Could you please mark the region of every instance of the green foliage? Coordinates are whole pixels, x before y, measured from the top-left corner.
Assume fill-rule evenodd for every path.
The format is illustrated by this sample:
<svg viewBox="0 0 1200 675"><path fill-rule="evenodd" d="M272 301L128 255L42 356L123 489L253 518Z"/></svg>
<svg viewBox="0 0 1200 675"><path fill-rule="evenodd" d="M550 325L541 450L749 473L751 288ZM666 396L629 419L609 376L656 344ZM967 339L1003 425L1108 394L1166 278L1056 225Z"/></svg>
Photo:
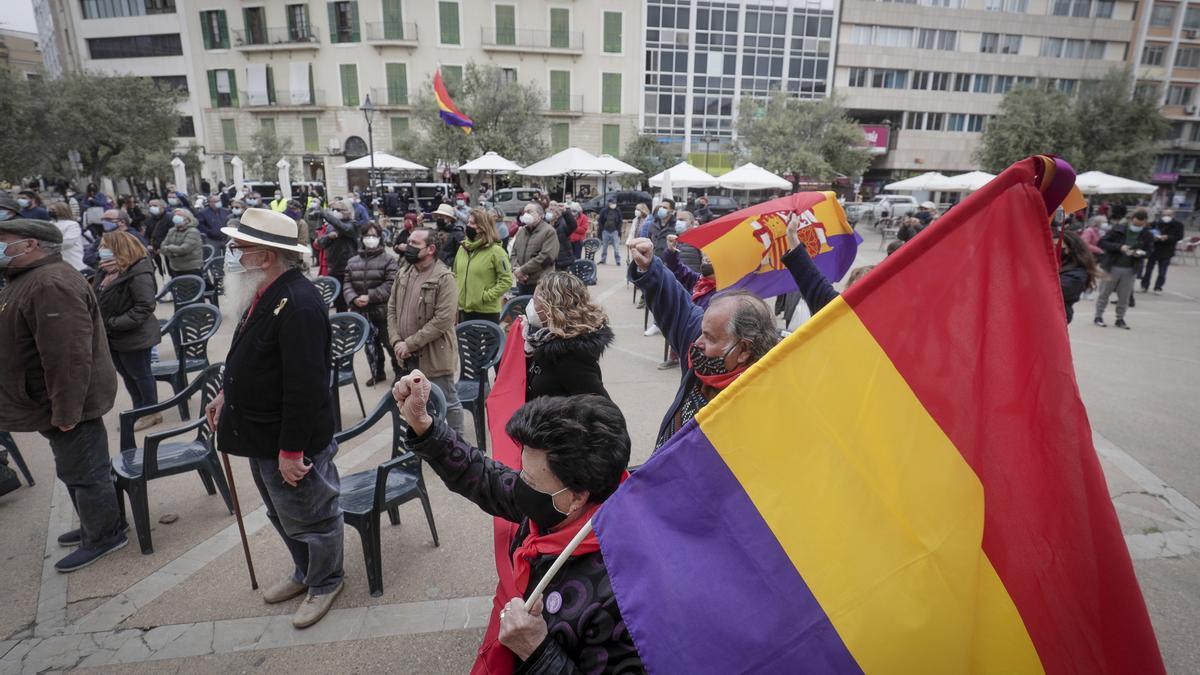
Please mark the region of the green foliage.
<svg viewBox="0 0 1200 675"><path fill-rule="evenodd" d="M985 170L998 173L1014 163L1033 155L1047 153L1060 155L1074 164L1078 146L1078 129L1071 99L1063 93L1043 88L1022 86L1009 91L1002 100L998 114L989 121L976 156Z"/></svg>
<svg viewBox="0 0 1200 675"><path fill-rule="evenodd" d="M22 82L5 74L0 81L0 128L8 145L0 153L0 175L16 178L38 175L48 178L74 178L69 158L71 151L78 152L83 171L90 181L98 183L118 155L139 160L167 157L168 161L179 122L178 105L183 99L183 94L171 88L159 86L149 79L129 76L105 76L93 74L69 74L60 79Z"/></svg>
<svg viewBox="0 0 1200 675"><path fill-rule="evenodd" d="M797 175L823 180L832 180L838 173L852 178L861 175L871 161L861 127L847 116L838 97L834 96L818 100L805 100L793 98L781 91L766 100L742 98L736 123L738 136L734 151L742 162L749 161L777 174L793 172Z"/></svg>
<svg viewBox="0 0 1200 675"><path fill-rule="evenodd" d="M652 136L644 134L639 134L626 144L625 152L620 159L642 171L640 175L621 176L617 178L623 187L629 187L645 181L680 161L678 156L671 153L667 146L659 142Z"/></svg>
<svg viewBox="0 0 1200 675"><path fill-rule="evenodd" d="M291 152L292 140L288 138L281 140L272 129L260 128L251 136L251 147L249 151L243 158L248 177L269 182L274 181L278 174L277 162Z"/></svg>

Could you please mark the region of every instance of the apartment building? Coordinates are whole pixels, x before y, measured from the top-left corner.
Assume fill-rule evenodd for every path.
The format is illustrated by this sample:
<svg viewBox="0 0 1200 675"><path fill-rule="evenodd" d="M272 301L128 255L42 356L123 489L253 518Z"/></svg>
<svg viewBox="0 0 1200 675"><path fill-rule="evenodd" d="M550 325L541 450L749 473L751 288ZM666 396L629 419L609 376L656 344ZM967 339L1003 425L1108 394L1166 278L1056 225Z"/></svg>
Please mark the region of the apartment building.
<svg viewBox="0 0 1200 675"><path fill-rule="evenodd" d="M1155 162L1152 181L1160 186L1158 196L1161 203L1179 206L1194 206L1200 198L1200 113L1197 89L1200 84L1200 6L1185 3L1156 0L1140 4L1134 46L1131 55L1139 95L1157 98L1163 115L1172 123L1170 138Z"/></svg>
<svg viewBox="0 0 1200 675"><path fill-rule="evenodd" d="M42 56L37 33L7 29L0 29L0 67L5 69L23 79L39 79L43 73Z"/></svg>
<svg viewBox="0 0 1200 675"><path fill-rule="evenodd" d="M990 118L996 113L1004 93L1019 85L1039 85L1074 94L1114 67L1123 67L1133 42L1137 3L1125 0L912 0L906 3L875 0L843 0L834 88L843 95L852 116L887 136L865 179L870 188L892 179L925 171L960 172L978 168L973 156Z"/></svg>
<svg viewBox="0 0 1200 675"><path fill-rule="evenodd" d="M563 0L376 0L316 2L234 0L203 0L189 4L183 38L192 50L190 80L199 83L193 99L201 111L210 179L232 180L231 158L249 147L253 133L264 128L291 140L297 179L323 181L335 193L349 189L347 174L336 166L367 153L368 127L360 107L368 95L379 110L371 129L375 149L386 150L411 131L412 103L420 91L431 91L431 78L439 67L453 96L468 63L499 65L506 79L537 84L546 94L547 142L552 151L571 146L618 155L636 131L642 49L640 29L641 3L635 0L586 3Z"/></svg>
<svg viewBox="0 0 1200 675"><path fill-rule="evenodd" d="M832 90L838 19L839 0L645 0L645 50L641 104L642 129L690 158L696 165L716 170L729 167L729 146L734 137L739 101L745 96L766 98L778 90L800 98L824 98Z"/></svg>

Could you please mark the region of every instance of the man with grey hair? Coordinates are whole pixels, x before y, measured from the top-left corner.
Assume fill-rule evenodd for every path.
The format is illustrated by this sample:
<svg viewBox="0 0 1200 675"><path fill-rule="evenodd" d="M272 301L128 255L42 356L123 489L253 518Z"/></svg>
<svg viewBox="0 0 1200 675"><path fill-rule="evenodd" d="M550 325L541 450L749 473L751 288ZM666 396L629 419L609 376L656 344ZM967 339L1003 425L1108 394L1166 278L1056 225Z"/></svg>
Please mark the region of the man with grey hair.
<svg viewBox="0 0 1200 675"><path fill-rule="evenodd" d="M635 266L632 275L634 283L643 291L646 302L670 346L680 355L681 381L677 394L660 426L655 446L661 446L705 405L782 339L774 314L762 299L746 291L727 291L717 294L704 310L693 303L691 295L655 254L655 244L647 237L629 242L630 254ZM792 250L782 258L805 300L814 314L837 295L811 261L795 233L798 223L795 219L789 226L788 240Z"/></svg>
<svg viewBox="0 0 1200 675"><path fill-rule="evenodd" d="M54 456L56 475L68 488L80 520L80 528L59 535L58 543L79 548L55 563L56 570L67 573L86 566L127 544L111 473L107 434L102 416L112 408L116 392L116 375L97 299L86 279L60 257L61 233L53 223L23 219L0 221L0 271L8 282L0 292L0 392L0 430L39 433L47 439Z"/></svg>

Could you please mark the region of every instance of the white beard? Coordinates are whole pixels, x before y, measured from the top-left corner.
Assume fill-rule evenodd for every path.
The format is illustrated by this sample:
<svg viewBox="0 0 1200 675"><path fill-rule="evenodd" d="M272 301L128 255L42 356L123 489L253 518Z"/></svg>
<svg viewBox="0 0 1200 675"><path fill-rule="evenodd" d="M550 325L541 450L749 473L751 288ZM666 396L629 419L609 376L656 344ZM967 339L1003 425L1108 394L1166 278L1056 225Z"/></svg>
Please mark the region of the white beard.
<svg viewBox="0 0 1200 675"><path fill-rule="evenodd" d="M235 320L239 320L250 306L261 287L268 277L265 270L257 269L236 273L227 273L224 278L224 292L226 306L232 310Z"/></svg>

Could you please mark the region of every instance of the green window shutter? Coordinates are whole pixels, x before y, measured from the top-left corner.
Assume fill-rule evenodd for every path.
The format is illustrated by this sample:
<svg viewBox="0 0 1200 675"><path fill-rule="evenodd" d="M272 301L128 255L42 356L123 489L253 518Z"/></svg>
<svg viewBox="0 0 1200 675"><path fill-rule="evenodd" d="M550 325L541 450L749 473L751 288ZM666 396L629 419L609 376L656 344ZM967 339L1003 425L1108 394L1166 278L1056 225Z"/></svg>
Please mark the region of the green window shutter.
<svg viewBox="0 0 1200 675"><path fill-rule="evenodd" d="M359 100L357 70L356 64L341 64L339 67L343 105L347 107L355 107L359 106Z"/></svg>
<svg viewBox="0 0 1200 675"><path fill-rule="evenodd" d="M619 12L604 12L603 27L603 51L607 53L620 53L622 50L622 19L623 15Z"/></svg>
<svg viewBox="0 0 1200 675"><path fill-rule="evenodd" d="M516 40L515 5L495 5L495 28L496 32L495 39L497 45L516 46Z"/></svg>
<svg viewBox="0 0 1200 675"><path fill-rule="evenodd" d="M357 0L354 0L349 3L350 7L351 25L351 31L350 42L360 42L361 39L359 13Z"/></svg>
<svg viewBox="0 0 1200 675"><path fill-rule="evenodd" d="M310 105L314 105L317 103L315 93L315 86L313 68L311 62L308 66L308 80L309 102Z"/></svg>
<svg viewBox="0 0 1200 675"><path fill-rule="evenodd" d="M563 8L550 8L550 15L551 32L550 41L550 46L554 48L570 48L570 13L569 9Z"/></svg>
<svg viewBox="0 0 1200 675"><path fill-rule="evenodd" d="M264 118L266 117L260 119L260 124L261 128L264 132L268 132L272 136L276 135L275 119L271 118Z"/></svg>
<svg viewBox="0 0 1200 675"><path fill-rule="evenodd" d="M444 83L448 92L452 97L456 97L460 93L463 76L463 67L455 65L444 65L441 69Z"/></svg>
<svg viewBox="0 0 1200 675"><path fill-rule="evenodd" d="M439 8L440 36L440 44L448 44L457 45L461 44L460 36L459 13L459 6L457 2L441 1L438 4Z"/></svg>
<svg viewBox="0 0 1200 675"><path fill-rule="evenodd" d="M251 27L252 23L251 16L252 12L252 8L243 8L243 16L244 36L245 44L254 44L255 37L254 32Z"/></svg>
<svg viewBox="0 0 1200 675"><path fill-rule="evenodd" d="M236 76L236 71L232 69L228 70L230 83L230 91L231 107L239 107L238 98L238 92Z"/></svg>
<svg viewBox="0 0 1200 675"><path fill-rule="evenodd" d="M407 80L406 64L400 63L386 63L385 70L387 86L387 103L394 105L404 105L408 103Z"/></svg>
<svg viewBox="0 0 1200 675"><path fill-rule="evenodd" d="M200 21L202 29L202 36L204 49L209 50L214 48L211 30L211 12L206 11L204 12L200 12Z"/></svg>
<svg viewBox="0 0 1200 675"><path fill-rule="evenodd" d="M602 126L602 153L611 155L615 157L620 155L620 126L615 124L606 124Z"/></svg>
<svg viewBox="0 0 1200 675"><path fill-rule="evenodd" d="M284 7L287 21L287 30L289 39L295 39L299 37L296 30L295 18L292 11L291 6Z"/></svg>
<svg viewBox="0 0 1200 675"><path fill-rule="evenodd" d="M622 77L621 73L602 73L602 98L601 113L621 113L621 83Z"/></svg>
<svg viewBox="0 0 1200 675"><path fill-rule="evenodd" d="M570 106L570 71L564 71L552 70L550 73L550 111L563 112L568 111Z"/></svg>
<svg viewBox="0 0 1200 675"><path fill-rule="evenodd" d="M566 122L558 122L550 125L551 137L551 152L557 152L570 147L570 125Z"/></svg>
<svg viewBox="0 0 1200 675"><path fill-rule="evenodd" d="M221 125L224 148L226 152L234 152L238 151L238 141L235 120L231 119L221 119Z"/></svg>
<svg viewBox="0 0 1200 675"><path fill-rule="evenodd" d="M390 122L393 150L397 150L400 141L407 137L410 129L409 118L397 116L390 118Z"/></svg>
<svg viewBox="0 0 1200 675"><path fill-rule="evenodd" d="M330 37L330 42L335 44L339 42L338 26L336 2L327 3Z"/></svg>
<svg viewBox="0 0 1200 675"><path fill-rule="evenodd" d="M208 70L207 74L211 103L211 108L219 108L219 98L217 89L216 72L215 70Z"/></svg>
<svg viewBox="0 0 1200 675"><path fill-rule="evenodd" d="M274 105L276 102L276 93L273 76L273 71L272 67L268 65L265 69L266 73L266 84L269 103Z"/></svg>
<svg viewBox="0 0 1200 675"><path fill-rule="evenodd" d="M383 0L382 7L383 11L384 31L384 35L385 39L404 39L403 24L403 18L401 0Z"/></svg>
<svg viewBox="0 0 1200 675"><path fill-rule="evenodd" d="M229 34L225 10L218 10L217 13L219 33L219 48L228 49L230 44L229 39Z"/></svg>
<svg viewBox="0 0 1200 675"><path fill-rule="evenodd" d="M302 118L302 132L305 152L310 153L320 152L320 146L318 134L317 118Z"/></svg>

